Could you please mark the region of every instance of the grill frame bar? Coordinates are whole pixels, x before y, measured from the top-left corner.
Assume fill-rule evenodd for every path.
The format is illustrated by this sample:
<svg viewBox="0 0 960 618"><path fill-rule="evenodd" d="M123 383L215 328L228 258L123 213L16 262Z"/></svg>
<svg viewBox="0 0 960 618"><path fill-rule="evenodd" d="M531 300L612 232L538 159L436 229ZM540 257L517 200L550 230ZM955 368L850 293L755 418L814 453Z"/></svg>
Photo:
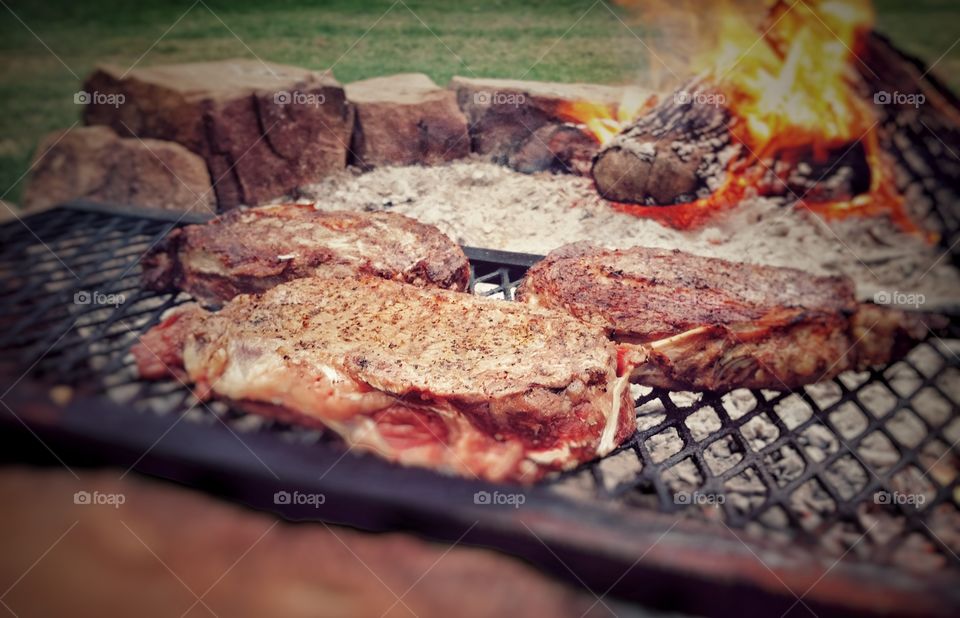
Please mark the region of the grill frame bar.
<svg viewBox="0 0 960 618"><path fill-rule="evenodd" d="M692 554L705 554L722 563L729 560L746 568L775 562L789 565L773 574L788 581L805 581L803 573L814 567L822 556L811 553L792 558L783 548L752 538L743 539L737 528L756 521L757 515L774 505L780 505L799 485L813 478L828 492L838 508L834 520L855 518L856 513L841 508L846 502L861 503L900 470L919 462L920 448L936 439L952 443L943 432L946 424L935 428L914 412L926 425L927 437L913 449L898 448L901 458L893 469L867 483L853 499L843 499L824 477L830 466L856 448L864 438L877 430L897 444L884 425L892 414L909 407L913 394L905 397L889 386L882 371L871 371L868 379L853 389L840 382L841 398L822 410L806 391L798 391L814 412L800 425L789 429L773 411L777 402L793 395L787 391L765 401L758 390L754 410L731 419L718 396L705 395L698 406L680 407L661 392L652 391L641 398L640 405L658 398L665 406L664 420L642 430L613 454L632 450L645 464L635 482L607 491L604 498L620 498L644 481L652 485L661 512L636 508L627 517L563 498L540 486L524 491L528 498L520 514L466 503L475 491L504 491L509 488L441 477L427 471L400 469L368 457L346 458L320 480L300 479L298 483L302 488L342 495L343 504L371 503L396 513L407 513L420 524L411 526L387 516L389 523L366 521L352 508L342 512L333 507L320 513L284 508L266 502L267 492L252 497L241 487L224 490L225 479L235 467L226 469L190 450L200 432L234 441L234 436L215 425L185 423L188 433L177 440L170 451L159 449L165 439L139 461L129 461L123 454L151 444L133 444L111 429L122 425L128 434L139 436L147 423L141 413L132 414L124 407L107 401L92 389L84 389L80 379L114 374L124 361L118 353L126 343L110 350L114 362L79 375L73 369L89 360L83 343L105 341L129 308L157 295L129 283L130 274L108 292L130 294L123 313L117 312L98 322L94 333L79 337L79 345L51 366L46 358L48 385L50 375L71 375L78 388L78 396L66 410L55 411L39 402L45 390L36 391L40 382L30 379L10 397L27 413L14 413L0 408L4 426L20 434L25 429L58 445L57 455L64 451L81 461L134 466L144 472L190 484L292 519L317 518L374 530L408 529L439 539L456 540L473 517L480 529L467 535L465 542L492 546L522 556L570 580L569 563L560 556L571 556L577 562L573 579L586 581L602 593L616 577L593 577L588 571L616 573L617 568L630 567L640 551L657 551L655 568L633 566L630 577L618 581L614 594L657 604L656 596L637 592L647 580L660 581L665 588L683 591L683 582L696 580L715 598L730 598L730 590L750 589L756 602L774 608L793 600L787 590L771 591L770 582L756 575L740 579L722 571L692 564ZM792 446L804 460L804 475L781 489L779 493L770 492L762 505L741 516L723 506L730 527L683 519L678 524L670 516L683 511L663 479L663 471L691 457L710 491L722 491L722 483L754 467L762 476L767 487L776 486L765 469L764 456L784 446ZM121 242L136 236L149 236L153 243L178 224L202 222L206 217L187 217L175 222L177 216L167 212L74 203L57 212L40 214L48 219L61 212L64 220L49 222L40 234L68 235L80 221L81 242L70 255L86 253L118 232ZM5 321L30 291L26 289L0 304L0 326L0 349L8 349L20 335L28 338L13 366L22 367L31 358L43 359L51 347L57 350L75 342L69 333L78 322L66 326L61 318L52 321L62 327L44 330L46 313L55 312L57 294L51 294L41 306L11 324ZM804 428L821 422L836 436L841 434L830 422L829 414L852 401L869 422L846 449L839 448L822 461L813 461L795 441ZM502 290L509 299L520 276L540 256L466 248L476 273L471 282L493 284L492 294ZM833 567L828 577L831 587L873 589L878 598L887 598L892 580L910 576L902 571L860 562ZM951 607L960 607L960 596L956 592L956 563L938 576L926 576L894 590L912 600L902 606L913 611L931 604L916 604L930 595ZM719 475L714 475L704 457L705 448L729 435L740 442L741 461ZM861 405L856 393L878 380L897 396L897 403L885 417L875 418ZM744 441L741 428L762 413L777 426L778 438L756 453ZM684 448L653 466L645 442L668 427L676 428ZM0 267L5 262L24 239L42 254L43 247L14 221L0 229ZM684 422L691 414L709 405L722 420L722 430L698 441ZM275 479L261 478L250 465L239 466L235 454L224 446L223 459L232 459L256 485L283 488ZM99 262L72 262L83 287L105 272L97 268ZM936 537L922 531L926 524L917 512L899 506L911 532L917 532L932 540ZM558 483L589 473L598 487L603 487L598 466L590 464L559 476ZM851 609L849 604L811 594L811 603L826 613ZM161 305L132 314L153 323L161 311L180 302L173 295ZM907 359L905 364L923 379L914 394L927 387L939 390L935 376L926 376ZM356 481L357 469L374 479L389 474L389 482L358 488ZM164 389L156 384L140 383L134 399L155 397ZM814 540L786 507L801 546ZM420 508L397 495L396 488L416 488ZM104 310L92 305L69 315L78 321ZM680 609L715 614L718 608L689 602ZM935 500L943 503L957 486L956 479L950 486L939 487ZM851 607L864 613L871 610L871 599L863 598ZM161 424L156 431L179 437L182 429ZM571 530L588 522L589 535L575 534L571 543ZM729 608L756 610L756 605L738 603L731 598ZM268 437L270 432L244 433L244 441ZM88 234L89 225L105 217L109 223ZM424 498L424 487L443 486L442 493L428 492L430 499ZM194 481L198 469L217 482ZM658 548L668 542L674 556L660 555ZM10 452L29 457L18 441ZM264 452L275 452L278 442L270 436L271 444ZM312 458L317 456L318 445L306 446ZM77 423L77 419L98 419L97 423ZM768 553L775 558L764 562L758 556ZM682 563L684 574L677 579L678 563ZM288 442L279 442L281 450L292 448ZM183 393L179 405L185 405L188 395ZM940 551L954 553L941 542ZM39 330L40 336L31 342L29 338ZM130 255L114 255L114 259L134 257ZM448 518L447 528L436 526ZM64 281L72 274L61 270ZM97 449L110 454L99 458ZM174 461L190 463L178 468ZM641 535L629 541L630 532ZM78 288L68 289L67 297ZM650 542L645 547L638 539Z"/></svg>

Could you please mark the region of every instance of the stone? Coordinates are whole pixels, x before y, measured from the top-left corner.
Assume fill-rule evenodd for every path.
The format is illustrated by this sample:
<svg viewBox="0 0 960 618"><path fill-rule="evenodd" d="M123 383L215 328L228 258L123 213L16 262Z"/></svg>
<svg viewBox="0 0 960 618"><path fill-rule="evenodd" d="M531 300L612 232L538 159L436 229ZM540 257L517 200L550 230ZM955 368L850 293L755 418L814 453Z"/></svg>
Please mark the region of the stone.
<svg viewBox="0 0 960 618"><path fill-rule="evenodd" d="M103 203L199 213L215 213L215 199L206 165L202 158L176 143L152 139L122 138L107 126L76 128L47 135L38 146L29 180L25 188L23 197L24 207L30 211L43 209L73 200L85 200Z"/></svg>
<svg viewBox="0 0 960 618"><path fill-rule="evenodd" d="M127 71L111 66L100 66L85 82L88 103L83 116L88 125L108 125L120 134L176 141L205 159L212 177L220 211L242 205L255 205L289 193L304 184L312 183L346 166L355 115L341 86L329 75L296 67L244 59L142 67Z"/></svg>
<svg viewBox="0 0 960 618"><path fill-rule="evenodd" d="M356 164L366 168L388 165L439 164L467 156L471 150L466 116L460 111L455 92L439 87L425 74L411 73L369 79L345 85L347 98L357 111L351 149Z"/></svg>
<svg viewBox="0 0 960 618"><path fill-rule="evenodd" d="M567 173L584 176L590 175L592 165L592 159L599 147L598 140L573 124L560 124L550 123L536 130L531 137L510 156L508 164L511 168L522 173L534 173L544 171L556 173Z"/></svg>
<svg viewBox="0 0 960 618"><path fill-rule="evenodd" d="M595 107L605 115L615 118L621 105L648 101L653 94L640 88L578 83L564 83L454 77L448 86L457 93L458 103L469 121L472 150L495 162L508 164L513 156L528 147L536 151L538 146L530 142L546 134L553 134L553 127L578 122L578 111ZM578 129L590 135L582 125ZM599 141L593 150L600 147ZM578 167L569 170L577 171Z"/></svg>
<svg viewBox="0 0 960 618"><path fill-rule="evenodd" d="M4 200L0 200L0 225L18 219L18 205Z"/></svg>

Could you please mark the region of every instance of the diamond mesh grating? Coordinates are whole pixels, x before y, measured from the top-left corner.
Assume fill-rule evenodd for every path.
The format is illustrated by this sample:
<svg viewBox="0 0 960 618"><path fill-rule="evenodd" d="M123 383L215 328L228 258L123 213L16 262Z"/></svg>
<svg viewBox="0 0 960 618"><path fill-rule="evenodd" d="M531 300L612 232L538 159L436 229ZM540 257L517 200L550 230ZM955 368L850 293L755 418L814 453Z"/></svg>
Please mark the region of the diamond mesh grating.
<svg viewBox="0 0 960 618"><path fill-rule="evenodd" d="M612 455L545 482L546 488L571 499L583 509L650 509L705 520L716 520L770 541L805 545L814 551L924 572L960 568L960 523L957 443L960 439L960 339L932 336L905 359L881 370L844 374L835 380L791 392L738 390L724 395L671 392L634 385L639 431ZM170 221L75 209L59 209L29 218L29 228L15 221L0 227L0 350L17 371L106 397L141 413L184 413L191 421L215 424L215 415L236 432L271 432L296 441L326 441L322 434L235 412L220 402L199 405L178 381L140 382L134 373L128 347L167 309L189 299L186 295L159 294L139 289L139 256L175 226ZM473 259L475 293L511 299L524 267ZM118 307L96 303L120 293L125 297ZM901 502L895 496L922 496L922 505ZM83 304L82 291L94 302Z"/></svg>

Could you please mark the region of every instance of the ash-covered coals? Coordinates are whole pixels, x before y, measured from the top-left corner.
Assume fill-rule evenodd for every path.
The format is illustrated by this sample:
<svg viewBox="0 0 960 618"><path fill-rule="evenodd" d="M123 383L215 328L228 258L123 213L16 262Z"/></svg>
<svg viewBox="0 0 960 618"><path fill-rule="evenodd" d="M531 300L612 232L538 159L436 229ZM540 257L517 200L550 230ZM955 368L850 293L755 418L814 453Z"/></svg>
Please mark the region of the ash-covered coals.
<svg viewBox="0 0 960 618"><path fill-rule="evenodd" d="M685 232L617 211L598 195L591 179L568 175L522 174L497 165L473 159L435 167L381 167L363 175L350 170L300 190L303 201L314 201L324 210L391 210L433 224L462 245L538 254L545 254L567 243L584 241L615 248L638 246L685 250L695 254L763 264L801 268L816 274L844 274L856 281L858 297L865 301L885 292L888 296L923 295L923 310L960 305L960 276L948 259L940 259L940 250L917 237L900 232L886 218L854 218L828 223L804 209L790 207L781 199L749 198L702 229Z"/></svg>

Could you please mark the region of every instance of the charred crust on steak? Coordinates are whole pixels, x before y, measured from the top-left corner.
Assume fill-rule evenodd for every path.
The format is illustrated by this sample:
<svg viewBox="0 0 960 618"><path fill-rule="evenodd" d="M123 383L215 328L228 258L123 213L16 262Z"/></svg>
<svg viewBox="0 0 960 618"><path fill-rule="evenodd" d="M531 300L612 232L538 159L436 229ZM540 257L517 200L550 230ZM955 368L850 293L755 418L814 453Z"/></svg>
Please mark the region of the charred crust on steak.
<svg viewBox="0 0 960 618"><path fill-rule="evenodd" d="M324 212L309 204L283 204L230 211L206 224L186 226L173 231L142 259L144 283L149 288L162 291L180 289L190 293L205 306L214 308L240 293L261 293L282 282L313 275L323 270L334 270L345 276L364 274L402 281L424 287L438 287L462 291L467 289L470 273L469 263L461 249L436 228L395 213Z"/></svg>
<svg viewBox="0 0 960 618"><path fill-rule="evenodd" d="M395 461L500 481L532 482L551 471L567 469L608 452L633 433L636 421L628 389L622 388L617 351L602 330L555 311L371 277L345 278L328 274L288 281L260 295L238 295L215 314L200 310L186 337L167 332L177 323L164 321L141 338L177 349L169 353L180 357L184 379L192 382L200 396L212 395L233 400L254 412L299 423L298 415L306 415L354 444ZM135 353L143 376L150 368Z"/></svg>
<svg viewBox="0 0 960 618"><path fill-rule="evenodd" d="M868 368L900 357L926 335L923 325L934 319L930 316L913 316L894 308L857 304L852 281L841 276L816 276L796 269L754 265L687 254L680 251L642 248L610 250L579 243L555 250L529 270L516 295L520 301L563 311L602 329L627 352L634 380L645 385L682 390L727 390L740 387L790 389L833 377L844 370Z"/></svg>

